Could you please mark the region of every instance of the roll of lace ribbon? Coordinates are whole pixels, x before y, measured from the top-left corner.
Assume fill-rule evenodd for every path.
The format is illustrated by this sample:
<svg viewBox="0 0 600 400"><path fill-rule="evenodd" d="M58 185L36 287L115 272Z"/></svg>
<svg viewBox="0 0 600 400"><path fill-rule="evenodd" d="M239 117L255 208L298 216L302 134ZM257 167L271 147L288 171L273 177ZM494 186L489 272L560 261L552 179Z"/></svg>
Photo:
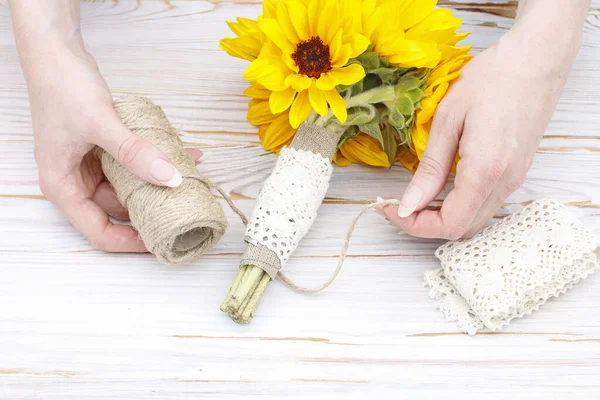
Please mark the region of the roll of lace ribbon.
<svg viewBox="0 0 600 400"><path fill-rule="evenodd" d="M198 172L194 162L185 150L176 130L169 122L161 108L144 97L130 97L114 102L115 112L128 129L158 147L173 163L183 177L182 185L175 188L155 186L138 178L121 165L108 153L98 148L98 152L105 175L114 188L119 200L128 210L132 225L138 232L149 251L155 255L159 261L170 264L177 264L196 259L211 249L223 235L227 227L227 222L223 210L211 193L212 183Z"/></svg>
<svg viewBox="0 0 600 400"><path fill-rule="evenodd" d="M599 265L598 240L564 205L554 200L541 200L533 203L522 210L485 229L471 239L457 242L450 242L440 247L435 254L441 260L441 267L425 274L425 284L430 287L430 297L436 301L447 320L457 322L460 329L466 333L473 334L482 329L498 330L515 318L530 314L552 297L558 297L594 271Z"/></svg>

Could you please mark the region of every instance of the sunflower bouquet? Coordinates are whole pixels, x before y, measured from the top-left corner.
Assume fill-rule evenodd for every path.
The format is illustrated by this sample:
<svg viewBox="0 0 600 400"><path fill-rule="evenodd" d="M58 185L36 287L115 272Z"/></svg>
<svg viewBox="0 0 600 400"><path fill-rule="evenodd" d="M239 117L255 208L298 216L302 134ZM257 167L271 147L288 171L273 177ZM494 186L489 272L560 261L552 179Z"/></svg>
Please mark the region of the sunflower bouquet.
<svg viewBox="0 0 600 400"><path fill-rule="evenodd" d="M456 46L469 33L456 33L462 22L450 10L436 7L436 0L264 0L262 15L255 20L240 18L228 25L237 37L223 39L220 45L228 54L251 61L243 76L251 83L244 94L250 98L248 120L259 129L258 134L264 148L279 154L278 162L261 190L245 234L248 246L240 264L240 269L221 308L237 322L249 322L268 284L284 266L302 238L309 230L327 190L334 163L342 167L355 163L388 168L397 161L414 172L424 151L436 107L463 66L470 60L469 46Z"/></svg>

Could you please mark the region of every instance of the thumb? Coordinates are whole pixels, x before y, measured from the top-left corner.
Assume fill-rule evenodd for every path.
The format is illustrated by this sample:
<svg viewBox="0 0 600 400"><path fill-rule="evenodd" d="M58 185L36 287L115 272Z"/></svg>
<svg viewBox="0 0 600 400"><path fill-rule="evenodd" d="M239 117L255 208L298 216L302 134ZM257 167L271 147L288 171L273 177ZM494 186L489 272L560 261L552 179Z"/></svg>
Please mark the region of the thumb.
<svg viewBox="0 0 600 400"><path fill-rule="evenodd" d="M439 195L446 183L457 151L462 124L457 123L455 118L451 118L448 113L439 109L434 118L425 151L417 169L402 198L398 210L398 216L402 218L408 217L414 212L425 207Z"/></svg>
<svg viewBox="0 0 600 400"><path fill-rule="evenodd" d="M178 187L182 182L182 176L165 154L151 143L132 132L123 125L116 115L93 142L110 154L122 165L128 169L131 173L148 182L155 185L161 186Z"/></svg>

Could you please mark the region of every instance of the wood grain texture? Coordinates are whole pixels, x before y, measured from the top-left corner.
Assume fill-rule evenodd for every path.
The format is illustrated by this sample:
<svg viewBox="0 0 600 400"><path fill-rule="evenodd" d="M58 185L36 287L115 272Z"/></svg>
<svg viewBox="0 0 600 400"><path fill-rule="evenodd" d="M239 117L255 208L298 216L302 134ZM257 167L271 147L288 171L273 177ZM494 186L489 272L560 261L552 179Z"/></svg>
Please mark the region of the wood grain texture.
<svg viewBox="0 0 600 400"><path fill-rule="evenodd" d="M271 284L255 320L248 326L235 325L218 310L243 250L241 221L224 204L231 228L210 254L187 266L166 267L148 255L104 254L95 250L40 193L33 153L33 139L25 83L20 70L6 0L0 2L0 399L171 399L306 398L313 396L331 399L365 398L470 399L592 399L600 397L600 313L600 277L596 274L562 297L551 301L537 313L509 325L504 332L467 337L443 320L421 285L423 272L438 265L432 253L441 242L400 235L375 214L367 214L358 224L344 271L328 291L314 295L297 295L278 282ZM240 94L246 85L241 77L245 63L228 57L216 47L219 38L230 34L224 21L239 16L253 17L260 13L260 0L227 1L143 0L87 1L82 4L84 36L115 96L138 94L149 96L163 108L187 144L211 150L216 154L199 168L228 192L247 214L276 159L260 148L255 128L246 122L247 100ZM495 219L515 211L536 198L551 197L564 201L600 236L600 25L600 0L594 0L586 24L583 45L556 112L523 187L508 199ZM315 286L326 279L335 266L347 225L362 205L377 196L400 197L411 175L398 167L385 170L354 166L335 170L331 187L317 221L288 266L288 275L304 285ZM472 35L468 39L477 53L494 43L512 24L517 2L498 0L442 0L440 5L454 9Z"/></svg>

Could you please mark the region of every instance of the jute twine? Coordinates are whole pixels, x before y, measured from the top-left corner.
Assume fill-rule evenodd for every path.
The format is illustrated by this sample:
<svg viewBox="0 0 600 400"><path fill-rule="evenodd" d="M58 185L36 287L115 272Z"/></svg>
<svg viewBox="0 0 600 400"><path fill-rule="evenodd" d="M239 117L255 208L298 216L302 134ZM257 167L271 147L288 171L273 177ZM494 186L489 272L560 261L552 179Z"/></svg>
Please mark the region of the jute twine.
<svg viewBox="0 0 600 400"><path fill-rule="evenodd" d="M170 264L177 264L196 259L210 250L224 234L227 227L227 222L223 210L211 193L210 188L214 188L220 192L235 212L245 220L242 213L234 206L229 197L198 172L194 162L185 150L176 130L169 122L161 108L144 97L130 97L115 102L114 107L117 114L126 127L136 134L158 147L172 162L183 177L183 183L177 188L155 186L140 179L131 173L109 154L99 148L98 152L105 175L114 188L119 200L128 210L132 225L138 232L148 250L156 256L159 261Z"/></svg>
<svg viewBox="0 0 600 400"><path fill-rule="evenodd" d="M105 176L114 188L119 200L128 210L132 225L139 233L146 246L160 261L170 264L175 264L193 260L209 251L223 235L227 227L227 222L223 210L210 192L211 188L218 191L246 225L248 220L223 190L206 178L201 176L191 158L185 150L176 130L169 122L162 109L144 97L129 97L115 102L114 107L117 114L126 127L136 134L154 144L171 160L183 177L183 183L177 188L162 187L149 184L132 174L109 154L101 149L97 149ZM397 200L379 200L377 202L365 205L350 224L335 271L325 283L315 288L306 288L296 284L280 272L278 274L284 283L294 290L305 293L314 293L325 289L335 280L342 268L348 249L350 240L357 222L365 212L375 208L399 204ZM326 154L330 159L334 154ZM331 147L328 143L325 148Z"/></svg>

